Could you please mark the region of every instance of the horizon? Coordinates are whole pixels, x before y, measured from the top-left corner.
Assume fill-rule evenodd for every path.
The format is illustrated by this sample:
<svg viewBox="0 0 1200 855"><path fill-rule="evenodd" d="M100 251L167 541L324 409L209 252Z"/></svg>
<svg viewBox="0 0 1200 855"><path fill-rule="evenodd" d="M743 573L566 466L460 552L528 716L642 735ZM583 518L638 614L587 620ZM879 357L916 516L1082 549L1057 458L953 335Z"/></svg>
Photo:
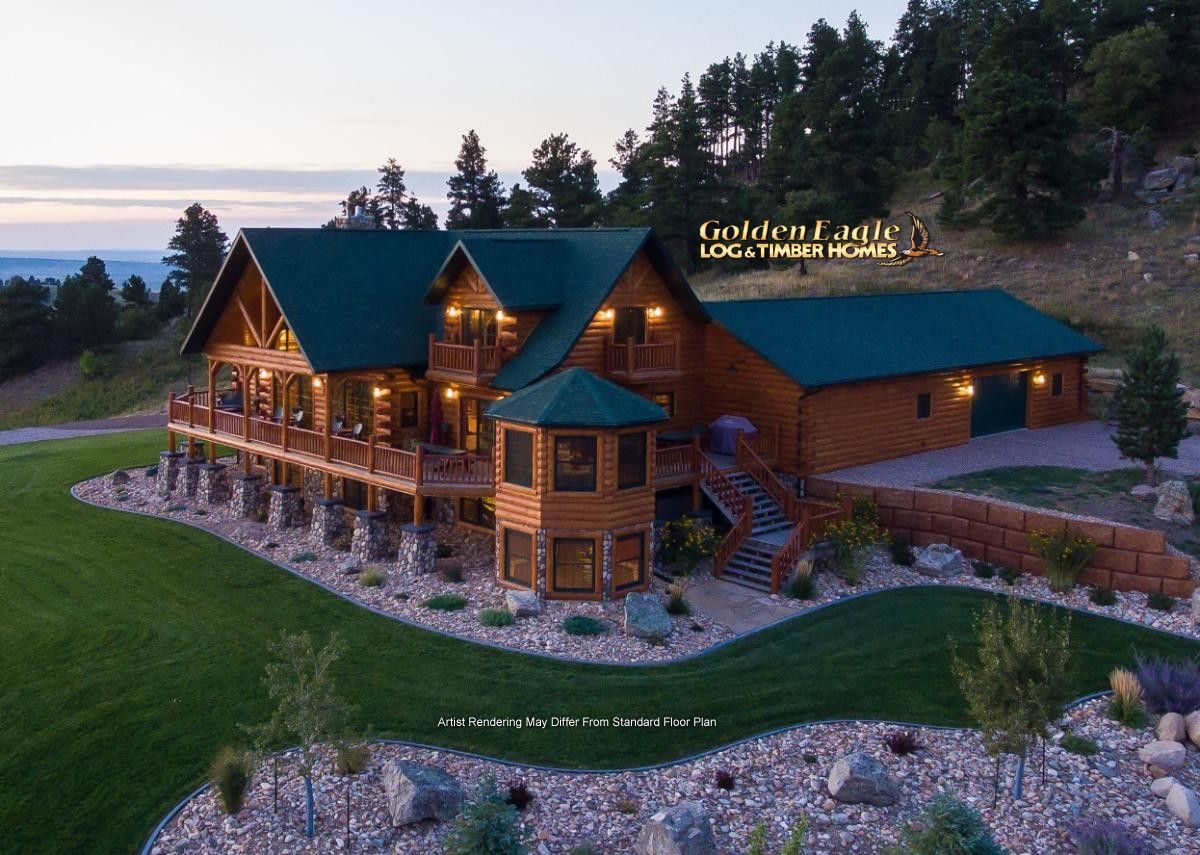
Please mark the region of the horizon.
<svg viewBox="0 0 1200 855"><path fill-rule="evenodd" d="M88 245L122 251L164 247L183 208L197 201L217 214L227 235L249 226L318 226L336 214L338 203L352 187L375 184L377 166L393 156L406 168L410 191L444 218L446 184L463 133L474 127L507 188L520 178L533 148L549 133L564 132L595 156L602 190L611 190L619 180L608 164L614 142L627 128L644 129L659 86L675 91L685 71L695 79L711 63L739 52L752 56L772 40L801 45L818 17L839 28L856 8L877 40L889 42L904 0L875 0L800 8L774 0L732 25L718 3L646 7L627 0L596 9L523 0L499 10L482 3L466 3L452 11L366 2L333 15L312 0L288 6L286 16L274 2L245 7L219 0L199 20L179 9L133 0L102 8L69 0L69 10L22 7L10 17L11 65L39 69L27 87L13 93L9 108L25 128L86 128L88 157L80 157L76 133L8 135L0 147L0 243L18 253L79 251ZM337 50L378 31L401 34L388 49ZM43 47L47 32L55 33L56 63L47 63ZM130 103L145 105L132 112L112 107ZM453 62L454 55L470 55L471 62ZM458 39L449 51L447 33Z"/></svg>

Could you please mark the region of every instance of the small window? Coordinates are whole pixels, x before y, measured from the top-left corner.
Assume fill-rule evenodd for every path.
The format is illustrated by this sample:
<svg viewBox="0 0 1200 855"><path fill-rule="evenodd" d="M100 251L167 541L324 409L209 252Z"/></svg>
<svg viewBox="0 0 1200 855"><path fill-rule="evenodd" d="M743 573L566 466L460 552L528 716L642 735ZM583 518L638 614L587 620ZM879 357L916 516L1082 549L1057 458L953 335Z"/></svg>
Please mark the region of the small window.
<svg viewBox="0 0 1200 855"><path fill-rule="evenodd" d="M495 529L495 500L489 496L481 498L466 498L460 499L459 514L459 519L464 523L484 528Z"/></svg>
<svg viewBox="0 0 1200 855"><path fill-rule="evenodd" d="M527 431L504 429L504 482L528 488L533 487L533 434Z"/></svg>
<svg viewBox="0 0 1200 855"><path fill-rule="evenodd" d="M641 586L645 580L645 532L638 532L633 534L620 536L615 539L614 550L613 584L616 591L622 591Z"/></svg>
<svg viewBox="0 0 1200 855"><path fill-rule="evenodd" d="M560 436L555 439L555 490L566 492L593 492L596 488L597 443L595 436Z"/></svg>
<svg viewBox="0 0 1200 855"><path fill-rule="evenodd" d="M1051 386L1051 395L1057 397L1063 394L1063 373L1055 373L1052 375Z"/></svg>
<svg viewBox="0 0 1200 855"><path fill-rule="evenodd" d="M552 585L554 591L565 593L593 593L595 589L595 542L590 539L577 539L566 538L554 540L554 561Z"/></svg>
<svg viewBox="0 0 1200 855"><path fill-rule="evenodd" d="M533 538L530 534L512 529L504 529L504 555L503 576L505 580L529 588L533 588Z"/></svg>
<svg viewBox="0 0 1200 855"><path fill-rule="evenodd" d="M916 416L919 421L931 418L932 408L932 402L931 393L925 392L917 394L917 399Z"/></svg>
<svg viewBox="0 0 1200 855"><path fill-rule="evenodd" d="M663 408L669 418L674 418L675 414L675 395L673 391L661 391L653 393L652 398L653 402Z"/></svg>
<svg viewBox="0 0 1200 855"><path fill-rule="evenodd" d="M646 482L646 462L647 434L642 432L619 435L618 441L618 489L625 489L644 486Z"/></svg>
<svg viewBox="0 0 1200 855"><path fill-rule="evenodd" d="M399 395L398 408L399 427L404 428L410 428L417 427L419 422L418 409L418 396L416 392L404 392Z"/></svg>

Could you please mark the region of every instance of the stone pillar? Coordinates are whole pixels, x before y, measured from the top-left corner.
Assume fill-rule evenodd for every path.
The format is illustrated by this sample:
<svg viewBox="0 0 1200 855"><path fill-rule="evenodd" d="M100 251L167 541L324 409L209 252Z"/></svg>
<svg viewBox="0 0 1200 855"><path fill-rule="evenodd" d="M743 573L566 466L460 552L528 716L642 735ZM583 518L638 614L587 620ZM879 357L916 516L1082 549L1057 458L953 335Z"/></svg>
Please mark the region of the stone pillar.
<svg viewBox="0 0 1200 855"><path fill-rule="evenodd" d="M204 464L204 457L192 457L187 458L183 466L183 474L181 492L182 496L192 497L196 496L197 491L200 466Z"/></svg>
<svg viewBox="0 0 1200 855"><path fill-rule="evenodd" d="M606 531L602 533L601 556L601 597L605 600L612 600L613 590L612 578L613 574L613 535L611 531Z"/></svg>
<svg viewBox="0 0 1200 855"><path fill-rule="evenodd" d="M229 500L230 496L229 481L224 464L206 464L200 464L196 491L199 500L209 505L217 505Z"/></svg>
<svg viewBox="0 0 1200 855"><path fill-rule="evenodd" d="M437 553L436 527L429 524L417 525L409 523L401 526L401 536L398 554L398 568L401 573L416 575L430 573L434 571Z"/></svg>
<svg viewBox="0 0 1200 855"><path fill-rule="evenodd" d="M352 555L362 561L374 561L385 557L389 550L386 522L386 516L383 512L362 510L357 512L351 550Z"/></svg>
<svg viewBox="0 0 1200 855"><path fill-rule="evenodd" d="M536 583L535 588L539 597L544 599L548 586L548 571L547 538L545 530L540 529L536 531L535 542L535 565Z"/></svg>
<svg viewBox="0 0 1200 855"><path fill-rule="evenodd" d="M332 545L335 540L340 536L346 527L342 509L343 505L342 500L335 498L316 498L312 504L313 510L310 528L311 536L319 543L326 546Z"/></svg>
<svg viewBox="0 0 1200 855"><path fill-rule="evenodd" d="M283 529L299 527L303 525L303 509L302 494L299 487L284 485L273 485L270 489L268 517L268 527L275 529Z"/></svg>
<svg viewBox="0 0 1200 855"><path fill-rule="evenodd" d="M243 474L237 475L234 479L232 490L231 505L232 512L235 517L242 518L257 516L261 508L262 496L262 476L255 474Z"/></svg>
<svg viewBox="0 0 1200 855"><path fill-rule="evenodd" d="M158 494L169 497L174 491L178 483L180 470L183 464L184 453L174 451L162 451L160 455L160 462L158 467L156 487Z"/></svg>

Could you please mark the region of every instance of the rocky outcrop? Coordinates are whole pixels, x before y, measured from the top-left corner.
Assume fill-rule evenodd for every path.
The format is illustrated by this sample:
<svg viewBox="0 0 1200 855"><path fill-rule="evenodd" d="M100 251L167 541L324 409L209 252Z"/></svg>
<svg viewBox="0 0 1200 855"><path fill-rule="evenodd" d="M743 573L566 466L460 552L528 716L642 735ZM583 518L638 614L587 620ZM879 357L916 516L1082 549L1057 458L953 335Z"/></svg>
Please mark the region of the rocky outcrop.
<svg viewBox="0 0 1200 855"><path fill-rule="evenodd" d="M827 785L830 795L837 801L849 804L869 804L875 806L889 806L899 801L900 785L881 762L863 753L853 753L843 757L836 762L828 778Z"/></svg>
<svg viewBox="0 0 1200 855"><path fill-rule="evenodd" d="M454 777L442 769L402 760L395 760L385 766L382 775L388 809L393 826L400 826L429 819L440 821L450 820L458 814L462 806L464 795L462 787Z"/></svg>
<svg viewBox="0 0 1200 855"><path fill-rule="evenodd" d="M635 855L717 855L717 848L710 821L699 803L683 802L678 805L656 812L640 831L634 846Z"/></svg>

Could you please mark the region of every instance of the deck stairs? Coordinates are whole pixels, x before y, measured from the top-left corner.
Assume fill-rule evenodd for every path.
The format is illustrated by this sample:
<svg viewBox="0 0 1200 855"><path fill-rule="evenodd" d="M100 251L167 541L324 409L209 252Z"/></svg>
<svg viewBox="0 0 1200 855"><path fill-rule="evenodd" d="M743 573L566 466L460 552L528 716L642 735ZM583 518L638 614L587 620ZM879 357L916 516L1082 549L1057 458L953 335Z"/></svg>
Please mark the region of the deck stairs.
<svg viewBox="0 0 1200 855"><path fill-rule="evenodd" d="M796 525L789 521L784 511L751 475L741 470L728 469L723 472L743 495L749 496L753 503L753 533L729 559L724 568L722 578L743 586L766 592L770 592L771 574L771 561ZM717 508L732 522L733 514L715 495L702 485L705 493Z"/></svg>

